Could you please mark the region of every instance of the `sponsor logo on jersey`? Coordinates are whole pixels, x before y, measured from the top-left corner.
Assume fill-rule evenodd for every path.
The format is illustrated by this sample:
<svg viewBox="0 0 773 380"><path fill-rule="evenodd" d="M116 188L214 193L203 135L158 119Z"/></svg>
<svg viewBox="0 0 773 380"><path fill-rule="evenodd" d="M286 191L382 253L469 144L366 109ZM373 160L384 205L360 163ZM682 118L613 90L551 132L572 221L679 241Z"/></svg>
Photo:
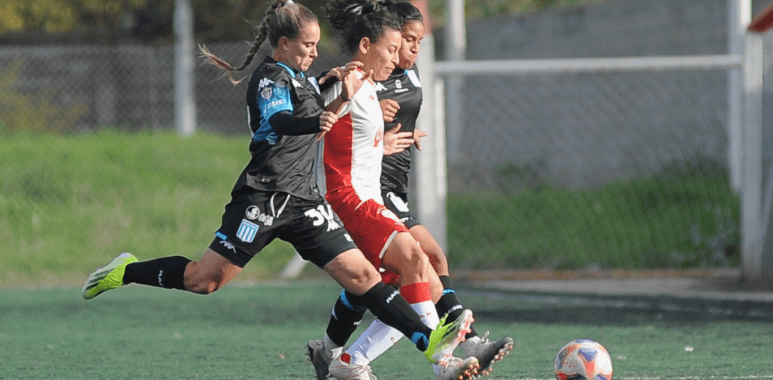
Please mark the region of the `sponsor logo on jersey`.
<svg viewBox="0 0 773 380"><path fill-rule="evenodd" d="M258 217L258 221L262 223L266 226L271 226L273 225L274 217L270 215L266 215L265 213L263 214L262 214Z"/></svg>
<svg viewBox="0 0 773 380"><path fill-rule="evenodd" d="M396 89L395 88L395 93L403 93L409 91L409 89L407 88L403 88L402 86L402 82L400 79L396 79L395 81L395 85Z"/></svg>
<svg viewBox="0 0 773 380"><path fill-rule="evenodd" d="M245 213L246 218L250 220L254 220L259 218L258 217L262 214L261 213L258 207L254 205L250 205L247 209Z"/></svg>
<svg viewBox="0 0 773 380"><path fill-rule="evenodd" d="M266 78L263 78L259 83L258 88L261 89L274 83L275 82L271 80Z"/></svg>
<svg viewBox="0 0 773 380"><path fill-rule="evenodd" d="M383 139L384 133L383 135L383 130L378 130L374 138L374 147L378 147L379 145Z"/></svg>
<svg viewBox="0 0 773 380"><path fill-rule="evenodd" d="M294 87L302 87L302 84L295 79L292 79L291 81Z"/></svg>
<svg viewBox="0 0 773 380"><path fill-rule="evenodd" d="M236 251L235 246L231 243L225 240L221 240L220 243L221 244L227 249L235 253L236 253Z"/></svg>
<svg viewBox="0 0 773 380"><path fill-rule="evenodd" d="M375 88L377 92L386 91L387 89L382 83L378 82L377 82L375 86Z"/></svg>
<svg viewBox="0 0 773 380"><path fill-rule="evenodd" d="M249 243L253 242L259 228L259 226L245 219L243 219L241 224L239 228L236 233L236 236L245 243Z"/></svg>

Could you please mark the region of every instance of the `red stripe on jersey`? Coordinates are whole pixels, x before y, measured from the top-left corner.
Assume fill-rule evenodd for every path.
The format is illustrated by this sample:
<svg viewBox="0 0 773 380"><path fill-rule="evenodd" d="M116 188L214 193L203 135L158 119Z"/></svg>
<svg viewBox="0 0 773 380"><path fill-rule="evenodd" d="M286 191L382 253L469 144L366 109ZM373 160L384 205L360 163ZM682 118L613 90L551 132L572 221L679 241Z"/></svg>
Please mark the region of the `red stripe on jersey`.
<svg viewBox="0 0 773 380"><path fill-rule="evenodd" d="M324 141L324 164L326 179L326 186L328 191L332 191L339 188L352 186L353 140L353 127L351 113L348 113L339 119L326 135Z"/></svg>

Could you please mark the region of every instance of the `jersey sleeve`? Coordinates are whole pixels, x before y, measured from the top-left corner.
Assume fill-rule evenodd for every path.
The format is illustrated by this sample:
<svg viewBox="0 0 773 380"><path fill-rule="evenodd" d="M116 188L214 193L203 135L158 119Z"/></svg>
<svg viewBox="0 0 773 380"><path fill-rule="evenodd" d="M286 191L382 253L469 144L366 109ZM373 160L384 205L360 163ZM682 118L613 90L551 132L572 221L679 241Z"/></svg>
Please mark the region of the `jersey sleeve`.
<svg viewBox="0 0 773 380"><path fill-rule="evenodd" d="M272 116L283 111L288 111L292 113L294 108L292 102L290 84L284 80L273 81L268 79L263 79L258 87L257 106L264 120L271 120Z"/></svg>

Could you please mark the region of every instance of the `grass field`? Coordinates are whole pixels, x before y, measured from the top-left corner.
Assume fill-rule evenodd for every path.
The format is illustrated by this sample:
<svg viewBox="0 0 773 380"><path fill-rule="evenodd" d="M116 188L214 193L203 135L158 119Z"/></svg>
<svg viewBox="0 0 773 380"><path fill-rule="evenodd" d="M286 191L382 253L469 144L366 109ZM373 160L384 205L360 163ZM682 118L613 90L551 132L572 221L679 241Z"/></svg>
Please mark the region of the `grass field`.
<svg viewBox="0 0 773 380"><path fill-rule="evenodd" d="M211 241L234 182L249 159L246 138L199 133L184 139L169 131L132 133L104 130L94 133L63 135L4 134L0 160L0 238L5 246L0 252L0 286L77 285L86 274L122 251L131 251L143 260L173 254L196 259ZM544 186L515 193L476 195L449 194L448 203L449 262L456 269L623 269L737 266L740 212L738 200L730 188L725 172L700 160L691 168L673 168L650 178L613 183L597 189L581 191ZM292 247L279 241L266 249L247 266L240 280L273 279L293 254Z"/></svg>
<svg viewBox="0 0 773 380"><path fill-rule="evenodd" d="M329 279L287 283L233 284L210 296L133 286L109 292L91 301L81 300L78 288L9 289L0 291L0 379L313 379L313 369L304 356L305 341L321 337L331 305L339 290ZM578 301L578 297L552 296L513 292L496 292L459 286L460 297L476 314L478 331L490 330L493 337L512 335L516 342L513 354L496 366L492 379L551 379L553 356L564 343L579 337L596 339L610 350L617 379L773 379L770 357L773 339L773 313L768 306L727 302L713 304L681 300L669 303L659 299L595 298ZM404 340L372 365L380 380L434 379L427 362Z"/></svg>

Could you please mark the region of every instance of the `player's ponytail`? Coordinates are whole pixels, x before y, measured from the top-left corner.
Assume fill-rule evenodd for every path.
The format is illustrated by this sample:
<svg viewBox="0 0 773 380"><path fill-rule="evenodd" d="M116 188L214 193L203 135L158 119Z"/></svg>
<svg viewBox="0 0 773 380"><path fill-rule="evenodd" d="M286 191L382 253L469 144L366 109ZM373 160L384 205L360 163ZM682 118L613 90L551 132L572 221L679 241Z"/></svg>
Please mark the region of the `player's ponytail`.
<svg viewBox="0 0 773 380"><path fill-rule="evenodd" d="M209 63L227 72L229 80L235 85L239 84L244 78L235 80L231 74L235 71L242 71L250 64L263 42L268 38L271 46L275 48L282 37L293 39L299 35L302 28L309 23L318 21L316 15L303 5L295 3L291 0L277 0L267 9L266 14L261 22L257 27L257 32L250 49L242 64L238 67L234 67L224 60L214 55L204 45L199 45L199 49L202 56Z"/></svg>
<svg viewBox="0 0 773 380"><path fill-rule="evenodd" d="M387 7L394 4L394 0L332 0L325 8L326 16L333 27L341 32L342 38L342 46L347 53L352 54L357 50L361 39L366 37L373 42L377 41L385 29L389 28L400 31L400 22L393 12L389 11Z"/></svg>

